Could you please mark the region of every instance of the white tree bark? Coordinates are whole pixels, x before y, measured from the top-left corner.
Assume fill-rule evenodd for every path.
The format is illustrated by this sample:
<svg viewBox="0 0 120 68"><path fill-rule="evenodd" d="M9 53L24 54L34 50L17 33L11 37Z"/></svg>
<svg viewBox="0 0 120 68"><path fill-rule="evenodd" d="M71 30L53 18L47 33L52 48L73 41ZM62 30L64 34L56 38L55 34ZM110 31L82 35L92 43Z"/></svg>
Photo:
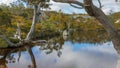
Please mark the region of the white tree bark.
<svg viewBox="0 0 120 68"><path fill-rule="evenodd" d="M30 40L34 37L36 24L38 22L40 14L38 7L38 5L34 5L34 14L32 23L29 33L27 35L26 40Z"/></svg>

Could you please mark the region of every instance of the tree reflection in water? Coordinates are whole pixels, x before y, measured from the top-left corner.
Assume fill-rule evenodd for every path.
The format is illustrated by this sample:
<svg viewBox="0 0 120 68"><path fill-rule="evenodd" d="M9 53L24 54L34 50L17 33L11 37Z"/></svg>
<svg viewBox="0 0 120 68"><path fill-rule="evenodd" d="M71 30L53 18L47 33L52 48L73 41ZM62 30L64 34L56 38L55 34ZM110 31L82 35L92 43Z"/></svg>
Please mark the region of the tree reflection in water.
<svg viewBox="0 0 120 68"><path fill-rule="evenodd" d="M67 39L63 40L65 39L61 36L63 35L55 37L46 39L47 41L48 42L43 44L37 45L35 46L39 46L39 50L42 51L43 51L47 54L49 54L53 52L54 51L58 52L57 53L57 56L60 57L61 57L62 53L63 45L65 42L66 41L71 41L73 43L79 42L79 43L83 42L94 43L100 43L98 44L105 42L110 41L107 35L104 31L99 32L93 31L94 32L90 31L84 32L80 31L76 31L74 32L70 32L70 34ZM34 46L35 45L25 45L25 46L18 48L13 48L5 49L1 48L0 51L0 56L2 56L0 59L0 68L8 68L7 65L7 64L11 63L15 63L20 61L22 55L21 52L26 51L28 52L31 59L32 64L28 64L27 67L30 68L37 68L35 57L33 52L32 49ZM117 68L120 68L120 46L114 46L117 52L118 52L118 56L119 56ZM17 53L18 55L18 56L16 59L15 56L13 54L13 53Z"/></svg>
<svg viewBox="0 0 120 68"><path fill-rule="evenodd" d="M0 58L0 68L8 68L6 64L10 63L14 63L18 60L18 63L20 58L21 54L20 56L20 51L24 51L24 50L28 51L29 55L30 55L31 59L33 65L28 65L28 68L36 68L36 63L35 58L31 49L31 46L23 46L25 47L18 48L12 49L14 48L6 49L1 49L1 53L0 53L2 56L2 58ZM15 52L19 52L19 56L17 60L16 58L15 60L14 54L13 56L12 53L17 53ZM2 55L2 53L3 53L3 54Z"/></svg>
<svg viewBox="0 0 120 68"><path fill-rule="evenodd" d="M120 46L114 46L115 50L116 50L118 55L118 59L116 68L120 68Z"/></svg>
<svg viewBox="0 0 120 68"><path fill-rule="evenodd" d="M5 64L11 63L15 63L16 61L20 62L19 61L21 57L21 51L27 51L29 54L31 59L32 65L28 65L28 68L37 68L35 59L34 55L32 51L32 47L35 47L32 45L26 45L24 46L19 48L15 48L3 49L1 47L0 51L0 55L3 56L0 60L0 65L1 67L0 68L7 68L7 65ZM59 58L62 53L60 49L62 49L62 45L64 44L64 40L62 38L58 37L57 38L53 38L48 40L48 42L40 45L36 45L36 46L40 46L40 50L41 50L45 51L43 50L47 51L44 53L49 54L51 53L55 50L56 51L58 56L59 56ZM16 53L18 52L18 56L19 54L18 59L16 59L13 57L15 56L11 54Z"/></svg>

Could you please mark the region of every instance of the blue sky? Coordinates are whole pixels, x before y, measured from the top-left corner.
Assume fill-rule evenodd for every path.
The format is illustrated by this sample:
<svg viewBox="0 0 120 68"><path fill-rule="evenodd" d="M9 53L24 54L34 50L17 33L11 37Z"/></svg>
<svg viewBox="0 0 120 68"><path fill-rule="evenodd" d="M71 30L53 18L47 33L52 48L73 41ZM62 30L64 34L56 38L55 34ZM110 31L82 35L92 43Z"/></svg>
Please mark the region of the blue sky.
<svg viewBox="0 0 120 68"><path fill-rule="evenodd" d="M62 11L64 11L66 13L87 13L82 9L77 9L70 6L69 5L69 4L58 3L52 2L50 2L54 5L51 6L52 10L56 10L59 11L57 10L62 9ZM113 12L117 12L120 11L120 6L119 8L120 4L120 3L116 3L115 0L101 0L101 2L103 6L102 10L107 14L109 14L112 9ZM93 0L94 4L97 6L99 6L98 1L99 0ZM82 2L84 0L77 0Z"/></svg>
<svg viewBox="0 0 120 68"><path fill-rule="evenodd" d="M59 11L61 8L63 12L66 13L87 13L82 9L77 9L70 6L68 5L70 4L56 3L52 1L51 0L51 4L54 4L50 7L53 8L51 10ZM101 9L107 14L108 14L111 12L109 11L118 12L120 11L120 6L119 8L120 4L120 3L116 3L115 0L101 0L102 4L104 7ZM13 2L16 0L0 0L0 5L1 3L8 4ZM98 0L93 0L94 3L97 7L98 5ZM82 2L84 0L77 0Z"/></svg>

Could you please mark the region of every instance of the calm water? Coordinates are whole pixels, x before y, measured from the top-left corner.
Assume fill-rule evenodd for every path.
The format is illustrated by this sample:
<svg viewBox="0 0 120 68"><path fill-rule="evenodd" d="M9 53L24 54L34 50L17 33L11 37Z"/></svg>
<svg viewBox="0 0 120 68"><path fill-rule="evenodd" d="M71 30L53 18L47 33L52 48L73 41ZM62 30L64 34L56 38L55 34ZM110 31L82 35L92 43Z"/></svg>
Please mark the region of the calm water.
<svg viewBox="0 0 120 68"><path fill-rule="evenodd" d="M62 36L58 37L57 37L46 39L50 43L44 44L33 46L25 46L20 48L14 49L0 49L0 58L1 56L0 63L1 68L116 68L118 61L118 56L117 51L114 47L111 41L107 38L107 34L104 32L72 32L69 37L64 37L64 40Z"/></svg>

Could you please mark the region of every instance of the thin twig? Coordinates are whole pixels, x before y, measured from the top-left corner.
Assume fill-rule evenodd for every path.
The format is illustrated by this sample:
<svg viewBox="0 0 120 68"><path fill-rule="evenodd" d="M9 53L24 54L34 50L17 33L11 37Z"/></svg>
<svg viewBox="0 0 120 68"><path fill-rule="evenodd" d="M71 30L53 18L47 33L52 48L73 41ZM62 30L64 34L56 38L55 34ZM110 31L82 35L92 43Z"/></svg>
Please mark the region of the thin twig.
<svg viewBox="0 0 120 68"><path fill-rule="evenodd" d="M98 0L99 6L101 9L102 7L102 5L100 0Z"/></svg>

